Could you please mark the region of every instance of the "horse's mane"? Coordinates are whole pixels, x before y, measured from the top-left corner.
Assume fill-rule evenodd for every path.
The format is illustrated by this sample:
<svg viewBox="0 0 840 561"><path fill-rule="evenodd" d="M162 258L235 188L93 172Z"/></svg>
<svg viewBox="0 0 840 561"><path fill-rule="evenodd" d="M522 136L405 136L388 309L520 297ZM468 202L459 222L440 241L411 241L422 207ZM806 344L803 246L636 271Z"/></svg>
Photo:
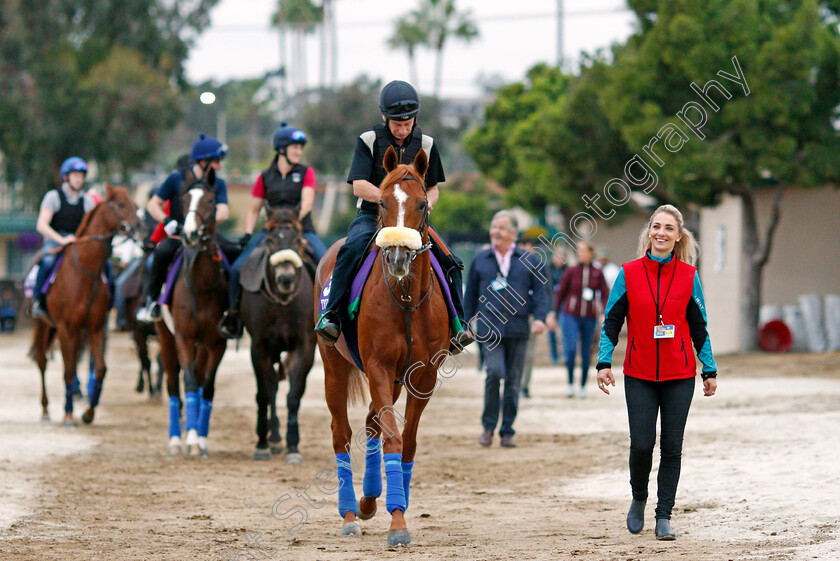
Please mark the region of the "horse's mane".
<svg viewBox="0 0 840 561"><path fill-rule="evenodd" d="M124 187L114 186L108 185L105 197L88 212L84 216L76 232L76 237L81 236L92 220L94 216L100 208L109 203L120 193L120 190L127 191Z"/></svg>

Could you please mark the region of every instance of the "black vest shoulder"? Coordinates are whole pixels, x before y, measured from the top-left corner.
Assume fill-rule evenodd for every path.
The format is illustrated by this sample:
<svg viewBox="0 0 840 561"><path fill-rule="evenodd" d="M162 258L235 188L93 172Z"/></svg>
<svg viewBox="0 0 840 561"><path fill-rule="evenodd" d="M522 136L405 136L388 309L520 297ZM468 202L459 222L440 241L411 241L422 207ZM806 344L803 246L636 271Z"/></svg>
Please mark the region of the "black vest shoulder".
<svg viewBox="0 0 840 561"><path fill-rule="evenodd" d="M384 123L377 123L372 129L376 135L372 149L373 165L370 182L379 187L388 173L384 167L383 160L388 147L393 146L397 153L399 164L411 164L423 146L423 135L419 126L415 126L410 136L401 147L394 145ZM361 209L378 212L378 206L367 201L362 201Z"/></svg>
<svg viewBox="0 0 840 561"><path fill-rule="evenodd" d="M63 235L67 235L75 232L81 223L85 213L84 208L84 195L80 196L76 204L70 204L62 188L58 188L57 190L61 205L59 211L53 215L50 225L55 231Z"/></svg>
<svg viewBox="0 0 840 561"><path fill-rule="evenodd" d="M269 207L288 208L293 208L301 204L303 181L309 168L301 164L295 164L284 178L277 168L275 159L271 166L262 173L262 179L265 190L265 199ZM302 219L302 225L305 232L311 232L315 230L309 214Z"/></svg>

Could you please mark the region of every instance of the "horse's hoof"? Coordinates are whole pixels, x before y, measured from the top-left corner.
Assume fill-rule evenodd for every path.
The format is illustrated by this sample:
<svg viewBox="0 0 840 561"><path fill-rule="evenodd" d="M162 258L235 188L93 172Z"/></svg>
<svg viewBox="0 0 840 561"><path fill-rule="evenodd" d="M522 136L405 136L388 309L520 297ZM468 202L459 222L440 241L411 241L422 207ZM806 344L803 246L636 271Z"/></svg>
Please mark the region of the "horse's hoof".
<svg viewBox="0 0 840 561"><path fill-rule="evenodd" d="M303 458L301 454L297 452L291 452L286 454L286 464L294 464L296 465L303 464Z"/></svg>
<svg viewBox="0 0 840 561"><path fill-rule="evenodd" d="M191 429L187 432L186 443L186 451L187 455L192 456L198 456L199 454L198 437L196 429Z"/></svg>
<svg viewBox="0 0 840 561"><path fill-rule="evenodd" d="M271 454L272 452L268 449L255 448L252 458L256 461L266 461L271 459Z"/></svg>
<svg viewBox="0 0 840 561"><path fill-rule="evenodd" d="M135 389L135 392L138 393L143 393L144 389L144 384L142 381L138 383Z"/></svg>
<svg viewBox="0 0 840 561"><path fill-rule="evenodd" d="M82 419L85 424L89 424L93 422L94 418L94 411L92 408L88 408L82 416Z"/></svg>
<svg viewBox="0 0 840 561"><path fill-rule="evenodd" d="M50 418L48 412L47 414L46 412L42 414L41 419L42 422L50 422Z"/></svg>
<svg viewBox="0 0 840 561"><path fill-rule="evenodd" d="M347 536L359 536L362 534L360 526L356 520L352 522L347 522L342 526L340 534L342 537Z"/></svg>
<svg viewBox="0 0 840 561"><path fill-rule="evenodd" d="M273 454L279 455L283 453L284 453L285 449L283 445L281 444L276 444L274 445L270 445L270 450L272 455Z"/></svg>
<svg viewBox="0 0 840 561"><path fill-rule="evenodd" d="M198 442L199 456L204 457L209 457L209 450L207 437L199 437Z"/></svg>
<svg viewBox="0 0 840 561"><path fill-rule="evenodd" d="M388 532L387 542L388 546L403 546L411 544L411 537L408 529L402 529L400 530L392 530Z"/></svg>
<svg viewBox="0 0 840 561"><path fill-rule="evenodd" d="M178 456L182 454L182 449L181 440L178 436L174 436L170 438L168 449L168 454L174 456Z"/></svg>
<svg viewBox="0 0 840 561"><path fill-rule="evenodd" d="M368 520L374 517L377 511L377 505L375 497L363 497L358 504L358 517L362 520ZM368 513L364 512L362 505L363 501L366 503L373 502L373 510Z"/></svg>
<svg viewBox="0 0 840 561"><path fill-rule="evenodd" d="M78 426L76 422L74 420L70 419L65 419L64 423L63 421L63 426L65 427L74 428Z"/></svg>

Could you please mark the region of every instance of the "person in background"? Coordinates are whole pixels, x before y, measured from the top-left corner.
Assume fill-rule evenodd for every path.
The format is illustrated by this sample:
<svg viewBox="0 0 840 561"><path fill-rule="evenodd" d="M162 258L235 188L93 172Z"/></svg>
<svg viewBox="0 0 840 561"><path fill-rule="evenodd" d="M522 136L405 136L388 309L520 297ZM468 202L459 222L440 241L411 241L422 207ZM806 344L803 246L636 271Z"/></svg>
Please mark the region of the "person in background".
<svg viewBox="0 0 840 561"><path fill-rule="evenodd" d="M517 415L520 382L529 336L546 331L545 321L549 306L545 289L537 275L520 260L526 251L516 246L515 242L518 232L518 223L514 214L509 211L503 210L496 213L492 220L490 230L491 248L478 253L470 266L464 301L465 310L472 323L471 329L479 339L487 341L482 347L485 357L486 374L484 408L481 420L484 429L478 440L481 446L490 447L502 408L502 419L499 431L502 447L515 447L513 424ZM501 380L505 381L501 403L499 399ZM486 334L476 332L481 328L488 330ZM529 325L529 315L534 317Z"/></svg>
<svg viewBox="0 0 840 561"><path fill-rule="evenodd" d="M555 294L559 288L560 282L567 267L565 250L561 247L555 247L552 252L551 262L549 266L551 274L551 280L549 288L549 302L553 302ZM555 321L553 326L549 325L548 335L549 347L552 365L558 365L560 354L562 351L562 344L558 345L557 326Z"/></svg>
<svg viewBox="0 0 840 561"><path fill-rule="evenodd" d="M240 338L244 332L239 310L241 294L240 277L241 269L249 255L266 236L265 229L252 237L262 209L266 204L271 208L299 209L299 216L304 236L313 250L316 264L326 252L326 247L316 234L311 215L315 197L316 180L313 168L300 164L307 137L303 131L283 122L273 135L273 146L276 153L268 168L259 175L252 190L252 203L246 216L245 233L239 243L245 248L231 267L229 306L222 319L219 328L220 333L227 338Z"/></svg>
<svg viewBox="0 0 840 561"><path fill-rule="evenodd" d="M620 266L610 261L609 256L609 248L601 246L597 251L597 259L593 265L601 269L608 287L611 291L620 270Z"/></svg>
<svg viewBox="0 0 840 561"><path fill-rule="evenodd" d="M17 312L17 302L13 290L8 287L4 287L2 291L2 296L0 296L0 331L5 332L13 332L15 328Z"/></svg>
<svg viewBox="0 0 840 561"><path fill-rule="evenodd" d="M640 233L639 259L623 264L606 307L604 325L601 332L597 379L599 389L609 394L608 386L615 386L615 378L611 368L613 352L626 317L628 342L623 368L630 437L629 469L632 500L626 521L628 530L635 534L642 532L656 432L657 417L661 415L660 456L658 475L658 500L655 512L655 537L659 540L674 540L676 535L670 524L681 468L681 453L685 426L696 383L696 363L692 343L703 366L702 381L704 396L714 396L717 388L717 370L707 330L707 313L698 271L695 267L698 245L691 232L685 229L681 211L670 205L663 205L655 211Z"/></svg>
<svg viewBox="0 0 840 561"><path fill-rule="evenodd" d="M599 310L596 300L599 294L603 309L610 294L601 270L592 265L594 254L593 246L587 242L579 242L577 255L578 264L564 271L555 299L554 311L559 317L559 324L562 331L565 360L568 373L568 386L567 397L573 398L575 394L574 381L574 371L578 344L580 340L581 356L581 374L580 395L581 399L586 398L586 385L591 356L591 342Z"/></svg>
<svg viewBox="0 0 840 561"><path fill-rule="evenodd" d="M87 163L80 157L70 157L61 164L60 171L61 187L47 192L42 200L35 229L44 237L41 259L34 288L31 314L33 319L47 316L46 300L42 290L58 257L57 248L64 247L76 241L75 233L80 225L85 214L94 208L96 203L92 197L83 191L87 172Z"/></svg>
<svg viewBox="0 0 840 561"><path fill-rule="evenodd" d="M530 398L530 382L536 355L536 349L539 335L531 333L528 339L528 343L526 348L525 359L520 384L520 389L521 397L526 398ZM522 249L529 252L534 252L535 241L532 237L521 236L517 242L517 246ZM546 283L545 287L547 302L550 302L553 295L550 283ZM533 320L533 316L529 316L529 326ZM553 333L549 325L548 332Z"/></svg>
<svg viewBox="0 0 840 561"><path fill-rule="evenodd" d="M181 245L180 239L176 237L181 231L185 217L181 192L186 176L186 167L172 172L148 202L147 209L150 215L161 224L167 237L158 243L154 251L150 274L145 289L145 305L139 309L136 316L138 321L151 322L161 320L161 312L157 299L166 280L168 268ZM216 174L220 172L223 159L228 155L228 147L214 138L201 134L191 149L189 166L195 179L201 180L207 176L209 170L213 169ZM228 219L229 211L226 182L217 174L215 184L215 220L218 225ZM229 259L237 257L239 251L233 251L228 245L220 244L220 248ZM169 213L164 209L167 202L169 203Z"/></svg>

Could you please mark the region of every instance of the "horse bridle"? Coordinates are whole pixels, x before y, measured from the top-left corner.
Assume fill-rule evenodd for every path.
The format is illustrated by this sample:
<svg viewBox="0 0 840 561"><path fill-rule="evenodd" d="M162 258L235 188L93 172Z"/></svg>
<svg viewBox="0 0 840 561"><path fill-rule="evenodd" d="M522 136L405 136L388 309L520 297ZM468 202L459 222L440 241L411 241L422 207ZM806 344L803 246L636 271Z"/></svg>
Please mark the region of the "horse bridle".
<svg viewBox="0 0 840 561"><path fill-rule="evenodd" d="M411 365L412 348L411 341L411 314L421 306L428 298L432 292L434 272L430 275L428 287L416 305L411 305L412 297L410 293L411 287L411 275L408 275L407 287L403 286L402 279L397 282L401 292L399 299L394 293L388 280L389 275L386 268L385 259L385 253L386 249L382 249L383 254L380 260L387 290L394 303L403 311L406 331L407 355L400 376L395 380L395 384L403 386L405 382L405 377ZM417 178L408 171L394 183L400 182L408 178L421 182L424 192L424 197L426 204L422 220L418 230L422 239L425 234L429 224L428 220L429 216L428 200L425 182ZM430 250L432 246L430 241L415 250L407 250L412 263L421 254ZM378 222L379 229L383 228L381 211Z"/></svg>
<svg viewBox="0 0 840 561"><path fill-rule="evenodd" d="M279 296L273 292L271 285L276 282L273 275L268 280L270 286L263 291L267 298L273 302L285 306L296 296L300 289L299 277L295 289L288 296L284 297ZM305 260L304 238L301 231L298 231L299 235L299 245L297 252L303 262ZM277 235L280 239L284 239L284 234L278 229ZM268 237L270 232L266 232L266 249L268 253ZM300 276L302 267L297 272L298 277ZM292 247L282 249L293 249ZM268 263L268 265L275 268Z"/></svg>

